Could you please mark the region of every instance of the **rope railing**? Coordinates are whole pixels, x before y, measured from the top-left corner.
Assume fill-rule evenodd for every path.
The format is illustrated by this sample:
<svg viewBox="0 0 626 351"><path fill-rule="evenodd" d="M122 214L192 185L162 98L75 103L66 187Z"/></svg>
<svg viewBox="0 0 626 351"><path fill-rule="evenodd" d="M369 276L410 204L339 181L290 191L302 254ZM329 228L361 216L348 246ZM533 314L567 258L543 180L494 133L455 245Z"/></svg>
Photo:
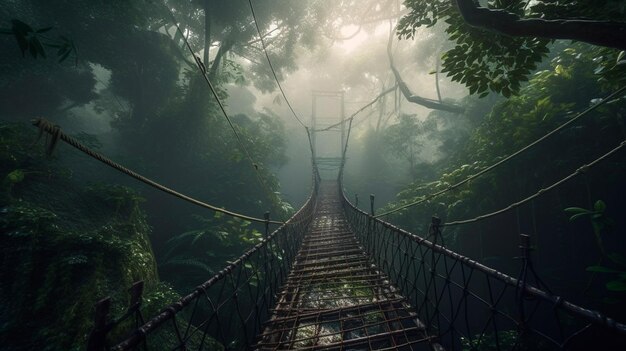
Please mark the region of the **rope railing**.
<svg viewBox="0 0 626 351"><path fill-rule="evenodd" d="M254 222L269 224L283 224L283 222L254 217L231 211L212 205L176 191L144 176L124 166L89 148L76 139L64 133L59 126L55 125L43 118L39 118L32 121L33 125L39 128L40 134L47 133L52 137L48 147L48 153L50 153L52 148L61 140L74 148L114 169L127 175L147 185L198 206L230 216Z"/></svg>
<svg viewBox="0 0 626 351"><path fill-rule="evenodd" d="M441 225L447 227L477 222L485 219L490 218L509 211L529 202L539 197L577 177L585 173L596 165L610 157L622 149L626 144L626 139L617 146L608 152L589 163L583 165L570 174L554 183L546 187L542 188L535 193L523 199L498 210L494 211L468 219L451 221L446 222Z"/></svg>
<svg viewBox="0 0 626 351"><path fill-rule="evenodd" d="M133 349L186 350L207 350L218 349L239 350L250 349L269 314L269 309L273 306L280 287L287 277L304 234L311 220L316 207L319 182L314 174L314 183L311 195L303 206L285 223L253 247L198 287L191 293L165 308L158 314L141 325L135 327L123 324L108 326L105 333L93 332L99 338L88 343L94 347L89 350L128 350Z"/></svg>
<svg viewBox="0 0 626 351"><path fill-rule="evenodd" d="M339 122L324 128L319 129L315 129L314 132L321 132L328 131L332 129L341 125L347 121L351 121L360 113L377 102L381 98L386 95L394 91L398 87L395 85L385 90L368 103L363 106L353 113L347 118L343 119Z"/></svg>
<svg viewBox="0 0 626 351"><path fill-rule="evenodd" d="M282 95L285 101L293 116L298 122L301 126L308 130L306 126L296 113L291 104L285 93L283 88L277 76L275 69L269 56L264 38L261 32L252 1L252 0L248 1L250 8L251 12L254 22L262 47L264 53L273 76Z"/></svg>
<svg viewBox="0 0 626 351"><path fill-rule="evenodd" d="M267 183L260 173L259 167L259 163L254 160L248 148L245 144L227 112L225 107L218 94L207 73L206 65L202 61L195 53L188 40L186 35L182 31L174 14L169 7L165 6L166 10L169 14L173 23L183 39L184 43L190 54L194 59L199 73L203 78L227 123L232 131L239 146L242 150L253 168L258 181L266 193L271 202L276 202L276 197L274 193L269 187Z"/></svg>
<svg viewBox="0 0 626 351"><path fill-rule="evenodd" d="M459 187L493 170L525 152L533 147L549 138L594 110L613 99L626 90L626 86L625 86L610 94L603 99L589 107L575 116L539 138L497 162L476 173L469 176L464 179L441 190L433 193L422 196L419 200L406 204L377 215L377 218L386 216L400 211L404 209L418 205L423 203Z"/></svg>
<svg viewBox="0 0 626 351"><path fill-rule="evenodd" d="M349 221L360 242L372 259L390 278L413 305L418 318L423 322L429 335L438 335L438 341L448 350L506 350L567 349L574 343L594 348L601 339L604 345L626 345L626 326L598 312L578 306L541 288L540 280L532 270L534 277L530 277L526 268L517 279L450 250L442 245L440 220L434 216L428 236L432 241L401 229L355 207L343 193L343 206ZM520 247L523 252L523 267L531 267L528 240L524 239Z"/></svg>

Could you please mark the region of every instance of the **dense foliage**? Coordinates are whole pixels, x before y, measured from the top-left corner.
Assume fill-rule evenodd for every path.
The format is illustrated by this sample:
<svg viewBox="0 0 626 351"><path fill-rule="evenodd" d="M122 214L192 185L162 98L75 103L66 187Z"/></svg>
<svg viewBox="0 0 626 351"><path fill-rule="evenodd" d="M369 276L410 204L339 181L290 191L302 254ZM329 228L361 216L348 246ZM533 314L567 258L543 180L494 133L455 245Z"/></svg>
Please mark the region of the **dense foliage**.
<svg viewBox="0 0 626 351"><path fill-rule="evenodd" d="M275 87L262 64L244 66L234 58L259 54L247 1L237 3L168 1L168 7L144 1L97 2L83 1L68 6L37 0L3 4L0 43L0 94L3 98L0 108L2 140L2 214L1 293L2 316L15 316L0 325L1 338L17 349L61 349L82 348L92 325L94 302L108 295L113 296L117 313L127 306L127 290L135 280L145 280L144 312L147 316L200 283L261 238L260 227L208 213L143 187L64 147L57 146L52 159L44 158L41 146L30 148L38 132L25 124L34 117L44 117L60 125L65 132L87 131L76 135L85 144L166 185L208 202L259 217L268 210L275 219L286 219L294 209L280 198L278 182L272 172L286 162L284 125L272 111L234 115L231 119L242 141L237 140L185 48L183 38L175 31L170 9L196 50L218 49L206 63L221 100L226 102L228 84L253 83L267 91ZM294 69L295 42L302 42L316 18L304 3L281 4L279 12L267 10L277 4L256 5L261 28L272 32L268 49L279 74Z"/></svg>
<svg viewBox="0 0 626 351"><path fill-rule="evenodd" d="M453 1L441 0L426 1L422 0L406 0L405 5L411 11L398 22L398 35L402 38L413 38L418 28L424 26L433 26L443 19L447 25L445 30L448 37L456 45L443 55L443 71L455 81L467 86L471 94L476 93L486 96L490 90L508 97L519 90L522 82L527 81L548 52L549 40L523 37L513 37L486 30L473 27L465 23ZM505 10L510 13L529 18L562 19L584 18L590 19L623 21L626 9L621 1L579 1L572 3L566 2L550 1L489 0L486 8ZM618 53L612 50L611 57L616 57Z"/></svg>
<svg viewBox="0 0 626 351"><path fill-rule="evenodd" d="M623 301L624 286L618 275L623 269L625 248L619 230L624 224L619 214L625 189L622 182L625 166L618 155L589 170L582 176L514 210L477 223L444 229L444 242L457 250L515 275L517 263L512 259L516 254L517 233L533 234L537 247L536 255L545 279L566 295L592 303ZM522 148L573 117L615 90L619 86L614 82L623 80L622 67L611 52L607 58L607 50L583 45L558 45L558 53L551 58L549 69L537 71L515 96L496 103L481 123L465 138L458 143L449 144L449 156L434 165L442 174L424 176L402 190L397 200L380 211L388 210L417 201L428 195L445 189ZM544 142L488 173L452 191L396 213L389 219L417 232L427 233L430 216L437 215L448 221L467 219L503 208L530 195L564 177L618 145L626 137L625 98L621 95ZM624 305L611 307L611 312L618 316Z"/></svg>

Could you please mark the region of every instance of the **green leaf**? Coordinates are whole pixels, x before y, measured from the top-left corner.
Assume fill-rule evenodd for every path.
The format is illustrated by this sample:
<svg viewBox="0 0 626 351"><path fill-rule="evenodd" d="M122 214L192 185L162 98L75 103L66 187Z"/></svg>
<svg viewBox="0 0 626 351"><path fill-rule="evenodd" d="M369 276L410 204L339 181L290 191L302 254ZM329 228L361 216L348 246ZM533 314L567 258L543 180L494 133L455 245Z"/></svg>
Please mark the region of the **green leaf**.
<svg viewBox="0 0 626 351"><path fill-rule="evenodd" d="M15 19L14 19L12 20L11 21L12 25L12 29L14 33L18 32L26 34L27 33L33 32L33 29L27 24L19 20Z"/></svg>
<svg viewBox="0 0 626 351"><path fill-rule="evenodd" d="M610 291L622 292L626 291L626 281L622 280L614 280L607 283L606 284L606 288Z"/></svg>
<svg viewBox="0 0 626 351"><path fill-rule="evenodd" d="M49 27L47 27L37 30L36 33L44 33L52 29L53 27L51 26Z"/></svg>
<svg viewBox="0 0 626 351"><path fill-rule="evenodd" d="M68 57L71 52L71 50L67 50L64 54L60 56L58 62L60 63L64 61Z"/></svg>
<svg viewBox="0 0 626 351"><path fill-rule="evenodd" d="M626 51L622 50L618 55L616 59L616 64L619 64L622 59L622 57L623 59L626 53Z"/></svg>
<svg viewBox="0 0 626 351"><path fill-rule="evenodd" d="M45 50L44 49L41 43L37 37L33 37L30 41L31 51L32 54L32 49L33 47L36 53L44 58L46 58Z"/></svg>
<svg viewBox="0 0 626 351"><path fill-rule="evenodd" d="M590 213L592 212L588 210L583 208L577 207L568 207L570 208L565 208L564 211L570 213Z"/></svg>
<svg viewBox="0 0 626 351"><path fill-rule="evenodd" d="M594 204L594 210L597 212L604 212L604 211L606 208L606 204L601 200L597 200Z"/></svg>
<svg viewBox="0 0 626 351"><path fill-rule="evenodd" d="M24 180L24 174L23 170L19 169L15 169L17 170L14 170L7 175L6 178L10 183L18 183Z"/></svg>
<svg viewBox="0 0 626 351"><path fill-rule="evenodd" d="M593 212L587 212L583 213L578 213L570 217L569 220L570 222L575 220L581 217L586 216L591 214Z"/></svg>
<svg viewBox="0 0 626 351"><path fill-rule="evenodd" d="M619 271L603 266L595 265L594 266L590 266L586 268L586 271L589 272L608 273L619 273Z"/></svg>
<svg viewBox="0 0 626 351"><path fill-rule="evenodd" d="M609 253L607 256L609 259L615 263L620 265L626 267L626 257L623 256L623 255L616 253Z"/></svg>

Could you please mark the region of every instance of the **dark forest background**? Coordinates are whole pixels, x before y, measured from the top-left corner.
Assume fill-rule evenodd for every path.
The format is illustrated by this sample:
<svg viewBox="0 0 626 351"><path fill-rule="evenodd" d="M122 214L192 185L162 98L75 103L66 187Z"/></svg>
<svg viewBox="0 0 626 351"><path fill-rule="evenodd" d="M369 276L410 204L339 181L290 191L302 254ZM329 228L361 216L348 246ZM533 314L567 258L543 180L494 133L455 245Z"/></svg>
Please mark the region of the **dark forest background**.
<svg viewBox="0 0 626 351"><path fill-rule="evenodd" d="M0 9L0 341L9 349L82 349L92 325L93 303L105 296L113 296L115 313L121 314L127 303L127 290L135 280L145 280L144 315L150 316L203 282L263 237L263 226L203 210L133 181L60 142L46 155L50 142L29 121L43 116L91 148L167 186L221 207L260 218L268 210L272 219L285 220L304 202L310 187L310 156L305 132L291 119L266 61L246 1L27 1L3 1ZM369 210L368 194L376 194L376 213L389 211L446 188L527 145L626 84L626 57L622 49L577 41L513 37L468 26L446 1L299 1L273 0L254 3L277 77L290 80L288 95L308 121L311 89L325 87L345 91L349 101L366 102L403 80L418 94L429 95L436 104L427 108L398 88L385 95L354 120L344 181L348 197L361 196L360 207ZM443 230L445 246L511 275L517 274L518 234L531 234L538 273L557 294L626 321L625 154L621 151L562 186L507 213L474 223ZM452 191L383 218L417 234L426 235L433 214L447 221L469 218L502 208L533 194L591 162L626 139L626 100L623 92L557 134L495 170ZM575 2L494 0L485 5L537 18L584 18L625 22L625 7L622 1L585 1ZM226 106L243 143L238 142L184 44L187 39ZM334 44L348 42L353 31L360 40L357 51L333 49ZM175 30L172 14L182 30Z"/></svg>

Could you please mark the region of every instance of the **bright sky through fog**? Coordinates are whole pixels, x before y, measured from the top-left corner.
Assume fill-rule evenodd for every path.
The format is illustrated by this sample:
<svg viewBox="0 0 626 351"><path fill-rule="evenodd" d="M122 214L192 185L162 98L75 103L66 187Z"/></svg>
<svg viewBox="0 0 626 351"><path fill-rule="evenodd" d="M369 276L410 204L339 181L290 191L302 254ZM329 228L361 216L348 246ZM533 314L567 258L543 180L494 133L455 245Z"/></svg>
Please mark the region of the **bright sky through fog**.
<svg viewBox="0 0 626 351"><path fill-rule="evenodd" d="M347 37L352 36L355 32L360 31L353 37L347 40L338 40L333 44L337 46L344 49L346 53L350 53L356 49L358 49L359 45L368 39L368 35L365 31L361 30L359 31L359 26L353 25L349 25L343 27L340 32L340 36Z"/></svg>

